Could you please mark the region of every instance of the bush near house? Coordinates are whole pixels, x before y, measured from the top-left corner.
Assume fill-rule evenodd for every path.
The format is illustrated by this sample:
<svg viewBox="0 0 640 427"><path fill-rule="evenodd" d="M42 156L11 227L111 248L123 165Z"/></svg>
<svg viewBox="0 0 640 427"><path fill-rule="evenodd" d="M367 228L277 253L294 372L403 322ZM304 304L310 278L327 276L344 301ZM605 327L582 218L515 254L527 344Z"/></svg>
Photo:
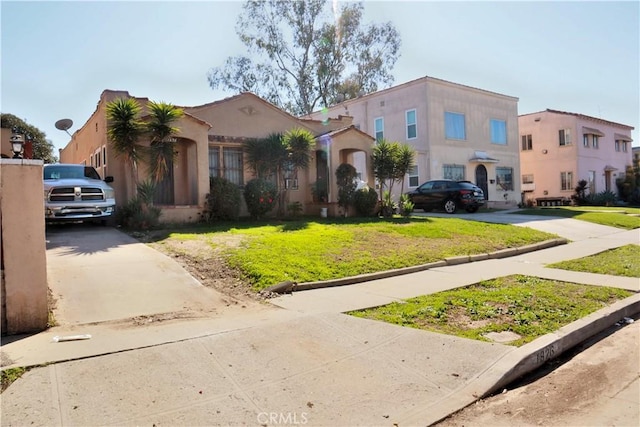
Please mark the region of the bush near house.
<svg viewBox="0 0 640 427"><path fill-rule="evenodd" d="M153 201L156 187L155 183L151 179L140 183L137 187L137 196L129 200L122 206L116 210L116 222L122 226L129 229L148 230L158 226L161 213L161 209L153 205Z"/></svg>
<svg viewBox="0 0 640 427"><path fill-rule="evenodd" d="M378 196L376 192L373 188L368 187L364 187L364 188L357 190L354 195L354 206L358 215L364 217L372 216L378 203Z"/></svg>
<svg viewBox="0 0 640 427"><path fill-rule="evenodd" d="M276 186L270 182L260 178L250 180L245 186L244 193L245 200L250 216L254 219L259 219L269 212L275 207L278 200L278 192Z"/></svg>
<svg viewBox="0 0 640 427"><path fill-rule="evenodd" d="M210 192L206 198L206 220L210 222L216 220L235 220L239 219L242 191L235 184L224 178L218 177L210 177Z"/></svg>

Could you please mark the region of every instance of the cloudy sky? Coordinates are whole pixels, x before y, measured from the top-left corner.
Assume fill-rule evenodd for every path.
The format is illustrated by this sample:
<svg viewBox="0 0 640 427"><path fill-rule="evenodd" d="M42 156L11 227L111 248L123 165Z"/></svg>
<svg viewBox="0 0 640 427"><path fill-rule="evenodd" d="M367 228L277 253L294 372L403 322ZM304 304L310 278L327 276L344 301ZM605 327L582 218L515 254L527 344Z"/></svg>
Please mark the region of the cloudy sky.
<svg viewBox="0 0 640 427"><path fill-rule="evenodd" d="M1 86L0 111L18 116L44 131L59 149L69 141L68 135L53 126L58 119L69 118L75 122L71 132L82 126L94 111L103 89L126 90L132 95L180 105L196 105L218 100L234 94L210 89L206 77L209 68L221 65L228 56L243 54L244 49L235 32L235 25L242 3L237 1L105 1L2 1L0 5L1 23ZM633 126L634 147L640 145L638 130L640 113L639 61L640 53L640 2L466 1L384 1L366 0L365 19L373 22L392 21L402 37L401 56L394 70L396 84L427 75L520 98L519 113L524 114L549 108L581 113Z"/></svg>

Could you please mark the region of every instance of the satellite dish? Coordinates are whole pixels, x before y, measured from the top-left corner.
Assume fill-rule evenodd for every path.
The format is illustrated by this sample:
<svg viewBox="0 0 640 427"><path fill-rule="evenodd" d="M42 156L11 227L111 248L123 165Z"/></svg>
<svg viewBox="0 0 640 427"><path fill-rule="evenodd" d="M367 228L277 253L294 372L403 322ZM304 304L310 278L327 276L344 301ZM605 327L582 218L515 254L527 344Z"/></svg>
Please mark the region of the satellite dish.
<svg viewBox="0 0 640 427"><path fill-rule="evenodd" d="M61 119L57 121L56 120L55 127L59 130L60 130L64 131L71 136L71 134L67 131L72 127L73 123L74 122L70 119Z"/></svg>

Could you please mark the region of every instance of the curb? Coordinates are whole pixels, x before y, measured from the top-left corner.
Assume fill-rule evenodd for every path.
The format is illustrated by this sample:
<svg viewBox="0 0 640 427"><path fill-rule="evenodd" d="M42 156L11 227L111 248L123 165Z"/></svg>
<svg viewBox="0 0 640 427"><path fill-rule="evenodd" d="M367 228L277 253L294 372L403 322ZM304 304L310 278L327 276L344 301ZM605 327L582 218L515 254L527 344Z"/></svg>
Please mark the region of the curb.
<svg viewBox="0 0 640 427"><path fill-rule="evenodd" d="M536 243L514 248L508 248L484 254L465 255L450 257L443 260L421 265L373 273L365 274L344 278L295 284L289 281L277 284L265 289L264 292L278 293L281 294L290 293L294 291L300 291L348 285L423 271L433 268L467 263L491 259L498 259L522 254L561 245L568 243L568 239L562 238L556 238Z"/></svg>
<svg viewBox="0 0 640 427"><path fill-rule="evenodd" d="M514 381L534 371L550 360L557 358L565 352L603 331L611 327L625 317L632 317L640 312L640 294L637 293L565 326L552 333L545 335L506 354L468 383L433 405L422 408L418 411L409 414L401 421L401 425L432 425L467 407L482 398L486 397L510 384Z"/></svg>

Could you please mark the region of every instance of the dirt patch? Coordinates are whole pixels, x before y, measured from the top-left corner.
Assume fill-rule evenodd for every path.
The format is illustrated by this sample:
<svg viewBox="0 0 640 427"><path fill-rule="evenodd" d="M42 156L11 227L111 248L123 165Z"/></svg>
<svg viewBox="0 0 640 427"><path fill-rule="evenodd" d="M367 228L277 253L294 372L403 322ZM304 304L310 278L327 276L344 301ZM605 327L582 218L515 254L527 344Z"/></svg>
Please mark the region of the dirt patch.
<svg viewBox="0 0 640 427"><path fill-rule="evenodd" d="M243 236L218 234L214 238L210 235L192 239L180 240L168 238L158 239L158 235L151 233L142 236L135 236L140 240L155 249L171 257L203 285L214 289L225 295L227 305L241 304L245 302L256 302L263 301L272 295L254 292L250 286L243 278L240 272L229 265L225 253L225 249L238 247L242 244Z"/></svg>

